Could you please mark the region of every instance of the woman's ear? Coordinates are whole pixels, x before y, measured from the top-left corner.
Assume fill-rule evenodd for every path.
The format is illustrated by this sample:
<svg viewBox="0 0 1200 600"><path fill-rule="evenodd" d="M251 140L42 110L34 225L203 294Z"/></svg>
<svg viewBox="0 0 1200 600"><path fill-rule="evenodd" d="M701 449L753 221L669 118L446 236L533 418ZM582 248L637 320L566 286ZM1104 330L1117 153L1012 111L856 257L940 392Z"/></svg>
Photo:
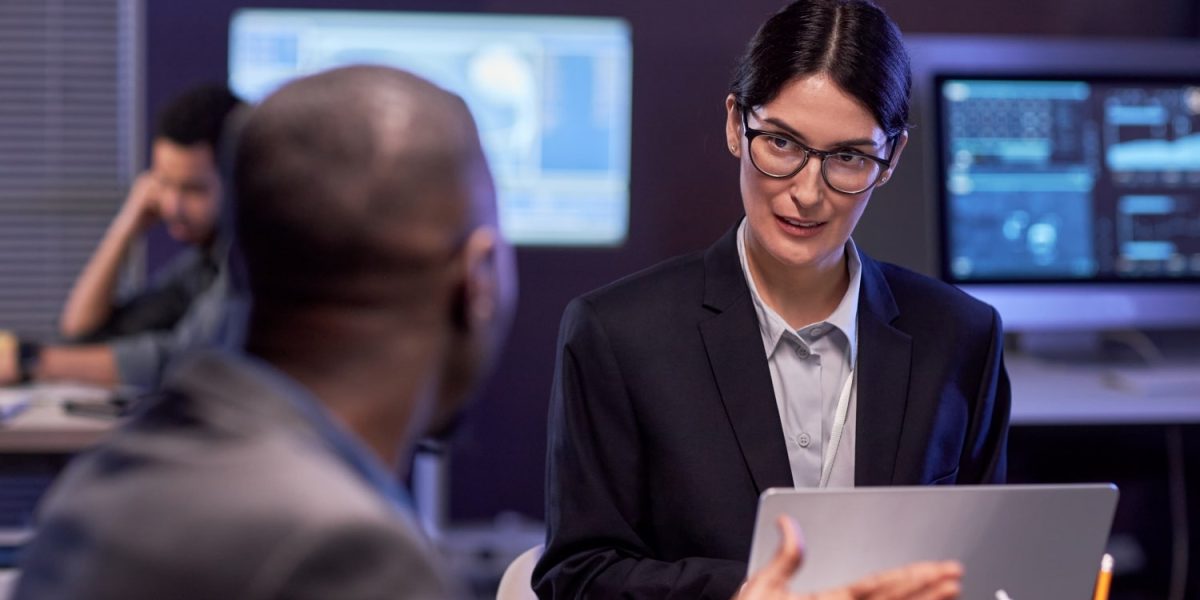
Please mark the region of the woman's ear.
<svg viewBox="0 0 1200 600"><path fill-rule="evenodd" d="M741 154L742 146L741 142L744 138L741 130L742 126L740 114L735 97L731 94L727 96L725 104L727 115L726 128L727 148L731 154L740 158Z"/></svg>

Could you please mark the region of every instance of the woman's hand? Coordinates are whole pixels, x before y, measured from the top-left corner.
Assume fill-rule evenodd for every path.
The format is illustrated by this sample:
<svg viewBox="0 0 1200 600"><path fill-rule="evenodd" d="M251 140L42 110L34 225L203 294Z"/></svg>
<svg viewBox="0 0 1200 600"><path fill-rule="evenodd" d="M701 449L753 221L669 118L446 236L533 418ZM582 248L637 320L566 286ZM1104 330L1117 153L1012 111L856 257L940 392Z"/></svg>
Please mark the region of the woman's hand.
<svg viewBox="0 0 1200 600"><path fill-rule="evenodd" d="M769 564L751 576L733 600L951 600L959 597L961 587L962 567L955 561L922 562L874 574L845 587L812 594L794 594L788 591L788 582L803 564L803 544L796 526L790 518L782 515L777 523L781 534L780 546Z"/></svg>

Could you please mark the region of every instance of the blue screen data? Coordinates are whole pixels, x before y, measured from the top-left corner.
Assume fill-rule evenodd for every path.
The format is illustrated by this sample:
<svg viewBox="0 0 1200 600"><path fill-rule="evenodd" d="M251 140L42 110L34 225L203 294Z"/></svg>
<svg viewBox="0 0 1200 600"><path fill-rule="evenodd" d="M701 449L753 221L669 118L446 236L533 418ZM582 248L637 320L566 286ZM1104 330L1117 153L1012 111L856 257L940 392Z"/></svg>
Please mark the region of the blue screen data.
<svg viewBox="0 0 1200 600"><path fill-rule="evenodd" d="M250 9L237 12L230 26L229 85L246 100L257 101L294 77L348 64L384 64L412 71L463 97L475 117L497 187L501 228L510 241L528 245L618 245L625 239L628 227L631 88L631 45L628 25L620 19L584 17L540 17L382 12Z"/></svg>
<svg viewBox="0 0 1200 600"><path fill-rule="evenodd" d="M1102 78L1014 79L939 77L940 176L943 196L943 270L951 282L1200 280L1200 78L1194 81Z"/></svg>

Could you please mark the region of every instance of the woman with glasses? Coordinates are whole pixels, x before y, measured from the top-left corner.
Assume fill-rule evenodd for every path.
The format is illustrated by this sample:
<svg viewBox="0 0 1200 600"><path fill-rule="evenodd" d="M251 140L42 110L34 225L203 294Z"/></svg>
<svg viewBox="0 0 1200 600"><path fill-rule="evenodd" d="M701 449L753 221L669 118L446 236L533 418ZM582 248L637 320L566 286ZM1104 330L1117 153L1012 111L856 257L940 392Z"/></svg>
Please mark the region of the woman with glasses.
<svg viewBox="0 0 1200 600"><path fill-rule="evenodd" d="M873 193L898 169L906 144L911 71L898 29L871 0L799 0L772 16L758 31L738 65L726 103L726 146L738 162L745 218L706 251L677 258L578 298L566 308L560 331L556 378L551 401L547 491L548 543L534 580L542 598L731 598L744 580L758 496L766 488L998 483L1004 481L1010 386L1003 366L1001 325L996 311L951 287L860 253L851 236ZM930 580L894 597L945 597L954 593L955 575Z"/></svg>

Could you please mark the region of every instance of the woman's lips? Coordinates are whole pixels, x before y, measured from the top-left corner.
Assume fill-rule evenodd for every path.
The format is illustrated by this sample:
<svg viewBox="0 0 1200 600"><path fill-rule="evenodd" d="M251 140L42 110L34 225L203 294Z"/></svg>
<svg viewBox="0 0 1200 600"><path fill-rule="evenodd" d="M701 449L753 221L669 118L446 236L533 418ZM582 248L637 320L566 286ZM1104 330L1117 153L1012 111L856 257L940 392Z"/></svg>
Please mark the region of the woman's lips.
<svg viewBox="0 0 1200 600"><path fill-rule="evenodd" d="M822 232L827 222L807 219L797 219L775 215L777 222L782 230L789 235L796 237L811 237L817 235Z"/></svg>

